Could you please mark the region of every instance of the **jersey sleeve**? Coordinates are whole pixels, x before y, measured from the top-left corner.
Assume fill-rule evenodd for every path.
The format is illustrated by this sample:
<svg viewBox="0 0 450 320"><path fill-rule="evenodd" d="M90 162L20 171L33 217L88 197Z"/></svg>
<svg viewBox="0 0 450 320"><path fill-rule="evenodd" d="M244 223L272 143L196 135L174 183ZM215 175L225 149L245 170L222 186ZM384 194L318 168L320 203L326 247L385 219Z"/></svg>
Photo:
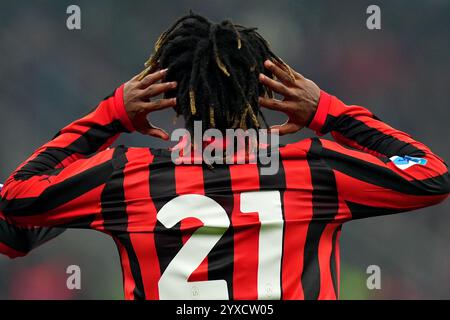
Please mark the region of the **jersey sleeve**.
<svg viewBox="0 0 450 320"><path fill-rule="evenodd" d="M38 247L58 236L66 230L63 228L46 228L34 227L28 228L18 227L8 222L4 217L0 216L0 254L6 255L11 259L26 256L29 252Z"/></svg>
<svg viewBox="0 0 450 320"><path fill-rule="evenodd" d="M422 143L415 140L408 134L393 128L382 121L365 108L352 105L348 106L337 98L322 91L316 115L309 126L319 135L330 133L336 142L322 139L315 140L312 148L334 172L339 196L346 204L349 209L349 218L355 219L407 211L433 205L439 203L448 197L450 190L450 177L447 166L443 160Z"/></svg>
<svg viewBox="0 0 450 320"><path fill-rule="evenodd" d="M94 214L98 211L102 188L111 176L116 166L114 149L108 149L121 133L134 131L125 109L123 98L123 85L110 96L104 100L90 113L65 127L50 141L41 147L15 171L7 180L1 193L0 210L7 219L21 226L53 226L64 225L77 219L81 219Z"/></svg>

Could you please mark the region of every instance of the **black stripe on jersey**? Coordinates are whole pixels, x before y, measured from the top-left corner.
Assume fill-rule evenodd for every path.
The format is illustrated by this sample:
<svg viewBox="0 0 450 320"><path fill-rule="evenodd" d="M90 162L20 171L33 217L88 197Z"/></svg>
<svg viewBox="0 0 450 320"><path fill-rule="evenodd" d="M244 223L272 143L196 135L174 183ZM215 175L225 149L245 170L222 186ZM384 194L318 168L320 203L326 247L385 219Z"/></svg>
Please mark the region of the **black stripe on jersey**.
<svg viewBox="0 0 450 320"><path fill-rule="evenodd" d="M26 234L22 229L16 228L12 225L8 223L4 220L0 220L0 243L3 243L17 251L25 253L31 250L30 243L28 238Z"/></svg>
<svg viewBox="0 0 450 320"><path fill-rule="evenodd" d="M370 127L363 122L352 117L353 116L346 115L339 117L328 115L324 126L321 133L327 133L331 131L335 131L341 133L347 138L357 142L358 144L362 146L378 152L389 157L396 156L394 155L402 156L407 155L417 157L421 157L425 156L425 152L406 142L400 140L390 135L384 133L374 128Z"/></svg>
<svg viewBox="0 0 450 320"><path fill-rule="evenodd" d="M124 247L127 253L131 271L135 285L133 292L134 300L146 300L145 294L141 271L138 258L135 252L128 232L115 232L110 234Z"/></svg>
<svg viewBox="0 0 450 320"><path fill-rule="evenodd" d="M57 236L66 230L62 228L23 228L15 226L11 224L4 220L0 220L0 242L17 251L25 254L26 253Z"/></svg>
<svg viewBox="0 0 450 320"><path fill-rule="evenodd" d="M52 138L51 140L53 140L60 136L62 133L61 131L58 131Z"/></svg>
<svg viewBox="0 0 450 320"><path fill-rule="evenodd" d="M33 231L16 227L10 224L4 220L0 220L0 243L6 244L9 247L13 249L22 253L28 253L32 248L30 238L28 233Z"/></svg>
<svg viewBox="0 0 450 320"><path fill-rule="evenodd" d="M51 186L44 190L39 197L29 198L24 198L7 200L7 195L1 199L0 206L0 211L3 211L6 215L17 216L31 216L47 212L75 199L103 184L107 181L113 172L113 167L112 160L108 160L103 163L88 169L57 184Z"/></svg>
<svg viewBox="0 0 450 320"><path fill-rule="evenodd" d="M96 217L96 214L92 214L84 217L79 218L63 224L58 225L59 228L64 228L69 229L67 228L74 229L91 229L91 225L94 221Z"/></svg>
<svg viewBox="0 0 450 320"><path fill-rule="evenodd" d="M341 153L323 147L321 153L323 158L332 169L339 171L347 175L362 181L388 189L411 195L440 195L450 193L450 175L447 171L445 174L431 178L420 180L415 180L409 181L394 172L390 169Z"/></svg>
<svg viewBox="0 0 450 320"><path fill-rule="evenodd" d="M338 232L341 230L341 225L334 230L332 238L332 250L330 258L330 270L332 278L335 294L337 299L339 298L339 294L338 281L339 274L337 274L337 270L336 251L336 245Z"/></svg>
<svg viewBox="0 0 450 320"><path fill-rule="evenodd" d="M394 214L406 211L409 209L391 209L387 208L375 207L348 201L345 201L352 215L352 220L363 219L363 218L374 217L378 216Z"/></svg>
<svg viewBox="0 0 450 320"><path fill-rule="evenodd" d="M128 161L126 156L127 148L120 146L115 149L113 155L115 171L105 185L104 189L101 196L101 212L104 222L105 230L115 237L126 249L130 263L131 270L135 284L134 295L134 299L145 299L145 293L138 259L135 252L127 229L128 225L128 216L126 210L126 206L124 186L124 170L125 166Z"/></svg>
<svg viewBox="0 0 450 320"><path fill-rule="evenodd" d="M284 255L284 238L286 225L284 209L284 193L286 189L286 180L283 162L279 153L275 154L271 154L272 159L277 156L279 157L279 165L276 174L272 175L263 175L260 170L265 167L270 167L271 164L263 165L258 160L258 169L260 188L262 190L277 190L280 192L281 208L282 210L283 228L282 247L280 277L280 292L281 294L280 299L283 299L283 281L282 277L283 273L282 270Z"/></svg>
<svg viewBox="0 0 450 320"><path fill-rule="evenodd" d="M151 198L156 208L157 212L168 202L177 196L176 191L175 164L171 161L170 154L165 154L164 150L155 149L151 149L154 158L149 167L150 175L149 174L150 192ZM170 229L164 227L162 223L157 220L154 232L155 245L160 267L161 274L163 274L169 264L181 249L183 244L182 242L181 221Z"/></svg>
<svg viewBox="0 0 450 320"><path fill-rule="evenodd" d="M93 126L67 147L61 148L49 147L44 150L32 160L27 163L19 170L14 174L14 179L23 181L37 175L56 175L61 171L54 168L67 158L75 154L79 154L87 156L99 150L110 138L118 133L127 131L123 126L119 120L115 120L104 126L96 124Z"/></svg>
<svg viewBox="0 0 450 320"><path fill-rule="evenodd" d="M319 252L319 245L322 234L327 224L332 221L338 212L338 195L334 173L319 156L322 146L319 139L313 137L310 150L307 155L307 160L310 170L313 190L312 193L313 215L308 228L304 252L304 266L301 279L304 292L305 300L314 300L318 299L320 292L320 281L321 273L318 256Z"/></svg>
<svg viewBox="0 0 450 320"><path fill-rule="evenodd" d="M229 300L233 300L233 282L234 260L234 230L231 224L229 228L208 255L208 280L226 280L228 288ZM225 210L231 222L231 217L234 204L234 197L232 191L230 170L229 166L223 165L217 166L212 169L203 164L203 174L205 195L220 204Z"/></svg>
<svg viewBox="0 0 450 320"><path fill-rule="evenodd" d="M346 145L342 144L339 144L339 147L343 148L352 152L356 151L359 152L363 152L362 150L356 147ZM391 162L390 158L384 155L378 154L377 153L376 158L381 161L385 164Z"/></svg>
<svg viewBox="0 0 450 320"><path fill-rule="evenodd" d="M55 166L72 154L67 149L59 148L47 148L22 167L14 176L14 180L24 181L34 176L44 176L42 175L54 176L58 175L62 169L55 169Z"/></svg>

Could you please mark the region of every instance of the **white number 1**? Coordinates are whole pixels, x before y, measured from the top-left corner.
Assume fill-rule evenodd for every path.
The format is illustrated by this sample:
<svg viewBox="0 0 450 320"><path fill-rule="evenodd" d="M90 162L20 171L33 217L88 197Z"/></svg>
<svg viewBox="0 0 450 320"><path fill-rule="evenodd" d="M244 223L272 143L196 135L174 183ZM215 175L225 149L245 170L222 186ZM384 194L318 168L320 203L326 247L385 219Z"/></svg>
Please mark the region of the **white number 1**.
<svg viewBox="0 0 450 320"><path fill-rule="evenodd" d="M262 300L269 299L281 299L281 293L280 277L281 269L281 263L283 240L283 220L280 195L279 191L260 191L256 192L241 193L241 211L244 213L258 212L261 225L259 236L258 269L258 299Z"/></svg>
<svg viewBox="0 0 450 320"><path fill-rule="evenodd" d="M229 227L230 221L226 212L217 202L206 196L192 194L190 195L183 195L173 199L163 206L157 215L157 219L167 228L171 228L184 219L190 217L199 219L204 225L196 230L172 260L162 275L158 283L160 299L184 300L193 299L210 300L219 299L224 300L229 298L226 280L216 280L188 282L190 276L208 255ZM283 240L283 222L280 193L276 191L258 191L241 194L241 213L247 213L258 212L261 225L259 237L258 268L258 299L279 299L281 295L280 275Z"/></svg>

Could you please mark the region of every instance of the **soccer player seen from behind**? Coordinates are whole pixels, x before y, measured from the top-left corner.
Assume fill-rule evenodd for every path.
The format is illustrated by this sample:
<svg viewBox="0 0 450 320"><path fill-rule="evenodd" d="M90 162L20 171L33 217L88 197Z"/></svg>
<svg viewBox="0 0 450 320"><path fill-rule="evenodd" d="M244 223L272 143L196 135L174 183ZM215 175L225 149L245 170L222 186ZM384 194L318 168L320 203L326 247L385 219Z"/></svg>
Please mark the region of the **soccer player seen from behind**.
<svg viewBox="0 0 450 320"><path fill-rule="evenodd" d="M426 146L383 122L363 107L345 104L293 70L272 52L267 43L255 30L226 21L216 24L199 15L191 14L180 19L160 37L144 71L120 87L89 114L64 127L52 140L42 146L15 171L6 182L1 193L0 212L0 251L12 257L20 256L69 228L93 229L111 236L118 247L122 266L125 299L339 299L339 239L342 224L350 220L403 212L437 204L446 199L450 191L450 178L446 164ZM294 133L307 126L321 136L331 132L334 141L314 137L278 148L279 161L275 174L264 174L262 161L239 163L180 163L173 160L173 150L111 146L121 134L135 131L168 140L170 135L151 123L151 112L173 107L184 119L186 130L195 134L194 124L201 123L202 133L213 128L225 133L227 129L243 130L264 129L267 125L260 107L283 112L288 116L288 122L271 129L281 135ZM202 142L200 146L193 140L187 149L197 149L219 141ZM283 96L282 100L275 100L273 92ZM224 139L218 142L225 146L230 140ZM269 148L260 142L258 149ZM160 101L153 98L164 93ZM245 155L252 150L244 146Z"/></svg>

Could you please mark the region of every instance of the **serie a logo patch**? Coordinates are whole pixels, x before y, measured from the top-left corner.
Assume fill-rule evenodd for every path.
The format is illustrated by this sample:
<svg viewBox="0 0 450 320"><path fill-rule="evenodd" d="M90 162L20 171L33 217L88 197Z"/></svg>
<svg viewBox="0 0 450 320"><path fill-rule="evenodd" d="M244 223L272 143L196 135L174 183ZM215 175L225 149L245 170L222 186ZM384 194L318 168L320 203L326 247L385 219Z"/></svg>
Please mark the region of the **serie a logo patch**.
<svg viewBox="0 0 450 320"><path fill-rule="evenodd" d="M423 158L414 157L408 156L394 156L389 159L399 168L399 169L404 170L412 166L417 165L425 165L427 164L427 160Z"/></svg>

